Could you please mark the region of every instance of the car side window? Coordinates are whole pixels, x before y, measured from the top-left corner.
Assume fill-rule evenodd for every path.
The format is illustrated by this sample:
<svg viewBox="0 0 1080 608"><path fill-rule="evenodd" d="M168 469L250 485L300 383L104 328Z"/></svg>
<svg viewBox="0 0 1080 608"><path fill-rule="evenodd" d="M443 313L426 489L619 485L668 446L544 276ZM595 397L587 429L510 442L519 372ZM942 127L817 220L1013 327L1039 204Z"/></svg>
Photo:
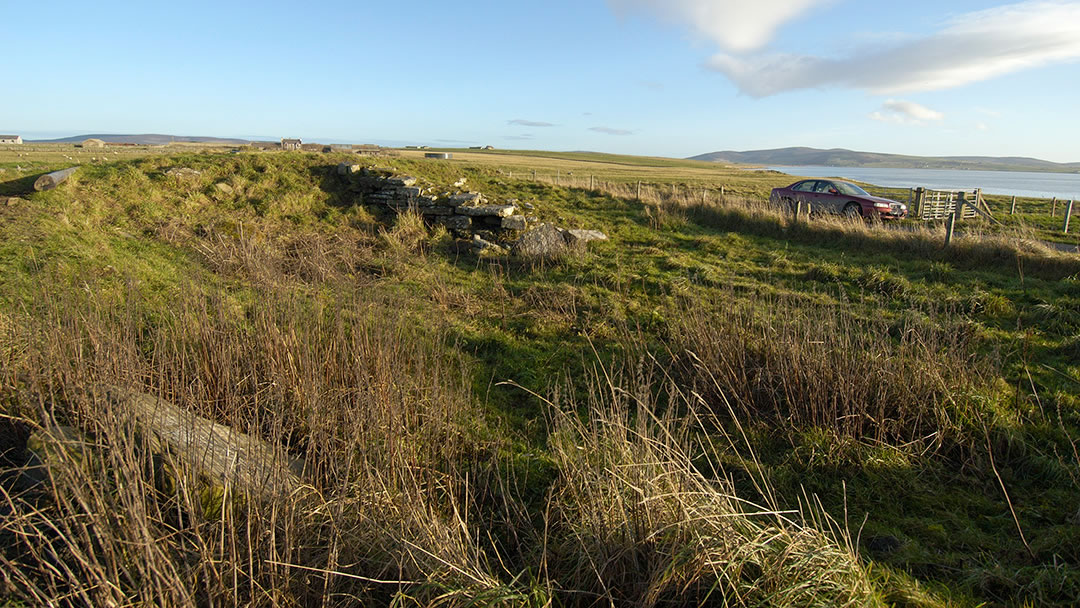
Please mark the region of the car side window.
<svg viewBox="0 0 1080 608"><path fill-rule="evenodd" d="M831 182L823 181L818 181L814 189L814 192L821 193L828 193L832 186Z"/></svg>
<svg viewBox="0 0 1080 608"><path fill-rule="evenodd" d="M792 188L793 191L805 192L809 192L813 191L813 185L818 182L810 181L801 182Z"/></svg>

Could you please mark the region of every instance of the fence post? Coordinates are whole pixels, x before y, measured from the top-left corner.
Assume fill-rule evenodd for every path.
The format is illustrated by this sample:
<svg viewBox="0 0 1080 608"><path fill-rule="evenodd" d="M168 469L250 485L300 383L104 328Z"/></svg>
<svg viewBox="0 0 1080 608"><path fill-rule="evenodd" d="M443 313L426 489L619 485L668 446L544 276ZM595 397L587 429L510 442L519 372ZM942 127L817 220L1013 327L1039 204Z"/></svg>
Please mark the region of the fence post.
<svg viewBox="0 0 1080 608"><path fill-rule="evenodd" d="M532 170L532 181L536 182L536 170Z"/></svg>
<svg viewBox="0 0 1080 608"><path fill-rule="evenodd" d="M560 183L561 175L561 170L560 168L557 172L556 179L556 183L557 187Z"/></svg>
<svg viewBox="0 0 1080 608"><path fill-rule="evenodd" d="M1012 197L1011 204L1010 215L1015 215L1016 209L1016 197L1014 194Z"/></svg>
<svg viewBox="0 0 1080 608"><path fill-rule="evenodd" d="M722 201L726 200L725 186L721 185L720 189L720 193L721 199Z"/></svg>
<svg viewBox="0 0 1080 608"><path fill-rule="evenodd" d="M1055 196L1052 200L1052 211L1051 216L1056 218L1057 200Z"/></svg>
<svg viewBox="0 0 1080 608"><path fill-rule="evenodd" d="M1071 215L1073 208L1074 201L1072 199L1066 203L1065 210L1065 214L1063 228L1063 234L1068 234L1069 230Z"/></svg>
<svg viewBox="0 0 1080 608"><path fill-rule="evenodd" d="M955 225L956 221L956 213L949 215L946 224L945 247L949 247L954 234Z"/></svg>
<svg viewBox="0 0 1080 608"><path fill-rule="evenodd" d="M702 203L703 205L707 203L707 188L703 188L702 191Z"/></svg>
<svg viewBox="0 0 1080 608"><path fill-rule="evenodd" d="M915 189L915 196L913 204L913 214L921 220L923 217L923 209L925 202L925 190L922 186Z"/></svg>
<svg viewBox="0 0 1080 608"><path fill-rule="evenodd" d="M794 217L795 223L799 221L803 213L803 202L801 198L796 201L794 209Z"/></svg>
<svg viewBox="0 0 1080 608"><path fill-rule="evenodd" d="M592 175L590 175L590 190L594 190L594 176Z"/></svg>
<svg viewBox="0 0 1080 608"><path fill-rule="evenodd" d="M637 182L636 191L636 198L639 202L641 199L641 182L639 181Z"/></svg>

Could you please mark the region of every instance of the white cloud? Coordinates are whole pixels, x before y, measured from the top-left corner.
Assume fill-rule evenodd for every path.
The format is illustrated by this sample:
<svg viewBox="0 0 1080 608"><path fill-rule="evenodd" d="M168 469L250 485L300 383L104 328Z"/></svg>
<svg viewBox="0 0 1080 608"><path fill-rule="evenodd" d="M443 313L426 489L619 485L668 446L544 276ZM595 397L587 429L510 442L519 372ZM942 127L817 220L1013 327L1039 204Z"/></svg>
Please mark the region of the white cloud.
<svg viewBox="0 0 1080 608"><path fill-rule="evenodd" d="M976 124L976 129L980 131L989 131L989 127L986 123L980 122Z"/></svg>
<svg viewBox="0 0 1080 608"><path fill-rule="evenodd" d="M885 102L879 110L870 114L869 118L877 121L903 124L922 125L928 122L941 122L944 118L944 114L919 104L907 101L890 99Z"/></svg>
<svg viewBox="0 0 1080 608"><path fill-rule="evenodd" d="M544 128L557 126L555 124L547 122L522 119L513 119L508 121L509 125L533 127L544 127Z"/></svg>
<svg viewBox="0 0 1080 608"><path fill-rule="evenodd" d="M732 51L742 52L760 48L771 40L780 26L815 6L829 3L834 0L756 0L749 2L738 0L607 0L617 13L639 10L653 13L669 21L688 25L723 48Z"/></svg>
<svg viewBox="0 0 1080 608"><path fill-rule="evenodd" d="M744 57L718 53L707 62L707 67L726 75L744 92L757 98L797 89L843 87L862 89L878 95L946 89L984 80L1021 70L1080 59L1080 1L1030 1L961 15L945 23L941 30L926 36L884 48L865 48L849 57L829 58L774 53Z"/></svg>
<svg viewBox="0 0 1080 608"><path fill-rule="evenodd" d="M632 135L634 131L623 129L614 128L603 126L596 126L594 127L590 127L589 130L607 135L618 136L625 136Z"/></svg>

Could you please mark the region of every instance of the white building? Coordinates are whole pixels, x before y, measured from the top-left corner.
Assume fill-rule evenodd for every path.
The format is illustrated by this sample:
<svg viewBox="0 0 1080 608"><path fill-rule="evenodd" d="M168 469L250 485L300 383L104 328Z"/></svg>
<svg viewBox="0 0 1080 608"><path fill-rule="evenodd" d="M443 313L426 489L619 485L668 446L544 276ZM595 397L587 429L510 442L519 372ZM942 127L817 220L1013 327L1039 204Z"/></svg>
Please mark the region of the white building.
<svg viewBox="0 0 1080 608"><path fill-rule="evenodd" d="M7 144L23 144L22 136L16 135L0 135L0 145Z"/></svg>

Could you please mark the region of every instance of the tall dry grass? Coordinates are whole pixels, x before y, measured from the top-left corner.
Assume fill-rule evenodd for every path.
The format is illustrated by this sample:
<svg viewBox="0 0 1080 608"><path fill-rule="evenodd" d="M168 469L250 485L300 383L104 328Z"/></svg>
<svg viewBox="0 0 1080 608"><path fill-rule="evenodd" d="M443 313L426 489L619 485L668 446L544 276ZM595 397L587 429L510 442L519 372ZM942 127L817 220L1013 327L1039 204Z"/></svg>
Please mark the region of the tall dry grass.
<svg viewBox="0 0 1080 608"><path fill-rule="evenodd" d="M857 316L843 300L833 304L810 304L783 297L722 297L681 303L672 327L673 350L681 354L681 369L718 415L727 418L732 412L742 419L763 420L791 429L824 429L844 437L894 444L911 442L937 447L962 435L975 419L978 395L986 393L992 361L980 354L972 331L943 311L930 311L931 318L923 319L914 315L895 321Z"/></svg>
<svg viewBox="0 0 1080 608"><path fill-rule="evenodd" d="M321 300L282 286L263 285L248 308L238 311L227 299L193 289L166 312L147 308L133 290L118 307L82 290L41 294L44 316L24 326L22 348L9 351L0 375L5 419L30 428L47 472L41 485L1 483L0 576L5 594L34 605L352 605L359 603L407 605L701 605L769 606L865 604L873 599L865 574L845 540L829 525L741 501L719 470L697 471L689 456L701 426L695 419L652 415L654 383L594 373L592 390L581 403L553 398L550 460L556 474L550 484L532 488L492 458L500 446L476 430L483 417L471 392L468 368L442 335L413 326L395 303L356 294ZM123 405L93 389L105 383L152 393L199 414L264 439L284 457L300 457L304 462L301 489L252 488L208 475L186 457L161 448ZM529 509L531 493L547 493L543 514ZM670 411L694 409L691 401Z"/></svg>

